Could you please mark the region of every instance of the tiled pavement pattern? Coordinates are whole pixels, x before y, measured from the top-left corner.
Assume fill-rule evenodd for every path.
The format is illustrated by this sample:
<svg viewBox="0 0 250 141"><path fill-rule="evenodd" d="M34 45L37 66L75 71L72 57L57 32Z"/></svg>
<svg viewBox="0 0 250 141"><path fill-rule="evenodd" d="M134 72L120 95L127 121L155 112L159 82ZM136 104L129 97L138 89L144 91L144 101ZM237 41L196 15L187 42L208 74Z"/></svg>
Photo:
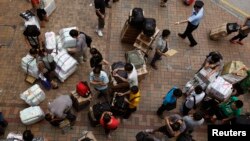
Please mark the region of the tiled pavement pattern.
<svg viewBox="0 0 250 141"><path fill-rule="evenodd" d="M128 17L129 10L135 7L140 7L144 9L145 16L155 18L157 22L157 27L161 29L168 28L171 30L170 47L179 51L174 57L163 58L158 64L160 70L154 71L149 68L149 74L140 84L142 95L141 103L137 112L133 114L129 120L124 121L121 125L112 135L112 141L134 141L135 134L141 130L148 128L155 128L160 126L164 122L155 115L155 111L162 101L162 96L174 85L182 88L187 81L192 78L197 69L199 68L205 57L211 51L217 50L222 53L225 62L232 60L240 60L250 67L249 48L250 42L248 39L244 40L245 46L236 45L232 45L227 41L232 35L219 41L213 41L209 40L208 35L210 29L225 22L229 22L240 21L208 0L204 0L205 4L205 15L199 27L194 33L199 45L193 48L189 48L187 40L183 41L176 36L178 32L182 32L187 25L174 25L175 21L186 19L191 13L192 7L184 6L180 0L176 1L172 0L168 1L167 8L159 8L159 0L121 0L113 5L112 9L107 9L106 25L103 38L99 38L94 32L97 21L93 6L89 6L94 0L56 0L57 9L51 16L46 28L42 29L42 32L53 31L57 33L61 28L75 26L92 36L94 40L93 45L100 49L106 59L110 62L114 62L120 60L125 61L124 56L125 51L133 49L132 45L121 44L119 36L124 23ZM19 94L31 86L24 81L24 74L21 69L20 64L21 58L27 54L28 48L24 41L22 34L23 30L23 20L19 17L19 13L31 8L31 5L25 0L0 0L0 25L16 25L16 30L11 47L0 47L0 111L2 111L9 122L6 133L13 131L24 131L25 127L20 121L19 115L19 111L28 106L19 98ZM98 140L102 141L107 140L101 127L92 128L88 122L87 115L87 109L77 113L77 122L73 130L64 135L62 135L60 130L55 128L48 124L45 120L33 125L27 127L37 135L44 135L51 141L72 141L79 137L83 130L93 130ZM78 69L71 77L61 84L59 90L54 90L46 91L46 100L41 103L42 108L47 112L47 102L60 94L66 94L75 88L75 84L80 80L87 80L90 70L89 63L79 65ZM194 136L197 141L207 141L206 127L205 125L195 131ZM12 32L5 30L0 31L1 36L0 40L7 40ZM249 111L249 94L243 97L239 97L245 101L244 111ZM176 110L166 114L168 115L179 112ZM178 108L180 107L181 101L179 101ZM150 59L153 54L151 51ZM0 41L1 43L7 41Z"/></svg>

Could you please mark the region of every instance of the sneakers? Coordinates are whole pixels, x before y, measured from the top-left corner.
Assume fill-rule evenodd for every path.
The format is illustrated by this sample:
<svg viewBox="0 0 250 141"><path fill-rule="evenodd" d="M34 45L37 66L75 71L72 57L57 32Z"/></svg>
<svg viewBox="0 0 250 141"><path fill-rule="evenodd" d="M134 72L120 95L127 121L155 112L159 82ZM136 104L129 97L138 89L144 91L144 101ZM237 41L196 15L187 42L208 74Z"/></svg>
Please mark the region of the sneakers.
<svg viewBox="0 0 250 141"><path fill-rule="evenodd" d="M103 34L101 30L96 29L96 31L95 32L99 35L97 36L103 37Z"/></svg>

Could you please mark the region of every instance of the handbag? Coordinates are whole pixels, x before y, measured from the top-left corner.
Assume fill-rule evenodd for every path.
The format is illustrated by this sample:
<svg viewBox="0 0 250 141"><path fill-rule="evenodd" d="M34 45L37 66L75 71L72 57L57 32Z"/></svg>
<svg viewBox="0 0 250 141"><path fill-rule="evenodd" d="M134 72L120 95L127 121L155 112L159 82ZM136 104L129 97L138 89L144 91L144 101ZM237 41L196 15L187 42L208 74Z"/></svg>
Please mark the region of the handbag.
<svg viewBox="0 0 250 141"><path fill-rule="evenodd" d="M172 110L176 108L176 102L172 103L167 103L166 108L164 108L168 111Z"/></svg>

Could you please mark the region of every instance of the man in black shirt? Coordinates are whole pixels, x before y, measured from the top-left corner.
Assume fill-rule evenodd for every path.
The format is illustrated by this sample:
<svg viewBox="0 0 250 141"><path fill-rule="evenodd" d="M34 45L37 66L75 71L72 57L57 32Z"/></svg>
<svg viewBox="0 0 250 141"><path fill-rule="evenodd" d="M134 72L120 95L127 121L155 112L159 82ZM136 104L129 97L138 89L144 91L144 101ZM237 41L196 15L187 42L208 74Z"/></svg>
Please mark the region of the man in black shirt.
<svg viewBox="0 0 250 141"><path fill-rule="evenodd" d="M96 11L96 14L98 18L98 29L97 27L96 31L98 35L98 36L102 37L103 35L102 31L104 27L105 23L105 1L103 0L94 0L95 7Z"/></svg>

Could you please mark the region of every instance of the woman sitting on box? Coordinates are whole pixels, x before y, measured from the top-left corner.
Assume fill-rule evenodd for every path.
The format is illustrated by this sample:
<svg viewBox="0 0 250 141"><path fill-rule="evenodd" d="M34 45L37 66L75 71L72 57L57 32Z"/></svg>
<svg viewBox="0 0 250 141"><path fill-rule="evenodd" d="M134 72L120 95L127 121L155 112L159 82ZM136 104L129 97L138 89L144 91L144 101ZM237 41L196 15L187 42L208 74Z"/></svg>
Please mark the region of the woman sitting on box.
<svg viewBox="0 0 250 141"><path fill-rule="evenodd" d="M223 61L222 63L223 58L221 54L218 52L210 52L209 55L207 55L205 60L202 66L199 70L198 73L203 67L205 70L209 69L213 70L211 71L207 74L206 78L208 78L213 74L216 72L219 74L223 67Z"/></svg>

